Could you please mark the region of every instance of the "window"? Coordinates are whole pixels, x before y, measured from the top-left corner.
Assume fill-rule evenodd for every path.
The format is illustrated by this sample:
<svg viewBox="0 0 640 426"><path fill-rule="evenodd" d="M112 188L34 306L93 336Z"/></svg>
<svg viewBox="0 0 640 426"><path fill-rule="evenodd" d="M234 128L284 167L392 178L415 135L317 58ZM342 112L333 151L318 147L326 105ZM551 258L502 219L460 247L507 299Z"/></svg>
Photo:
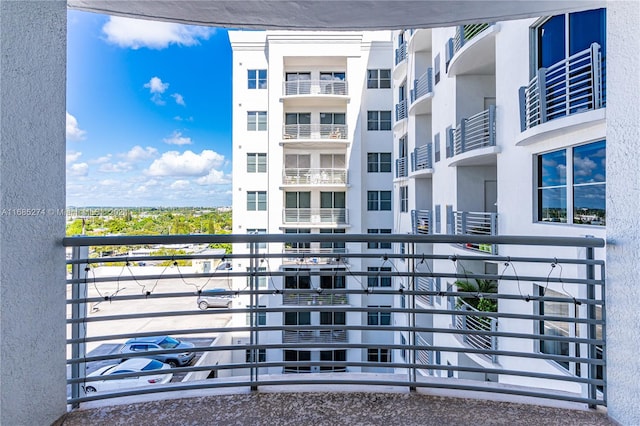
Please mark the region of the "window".
<svg viewBox="0 0 640 426"><path fill-rule="evenodd" d="M367 88L372 89L378 89L391 88L391 69L370 69L368 71Z"/></svg>
<svg viewBox="0 0 640 426"><path fill-rule="evenodd" d="M310 208L310 192L285 192L285 207L289 209Z"/></svg>
<svg viewBox="0 0 640 426"><path fill-rule="evenodd" d="M304 113L285 113L284 139L309 139L311 136L311 114L306 112Z"/></svg>
<svg viewBox="0 0 640 426"><path fill-rule="evenodd" d="M254 70L248 70L248 89L267 89L267 69L262 69L258 70L252 69Z"/></svg>
<svg viewBox="0 0 640 426"><path fill-rule="evenodd" d="M336 350L332 351L320 351L320 361L342 362L346 362L346 350ZM320 371L329 371L342 372L346 371L346 365L342 364L343 365L320 366Z"/></svg>
<svg viewBox="0 0 640 426"><path fill-rule="evenodd" d="M437 84L440 80L440 54L437 54L434 59L434 64L433 68L434 74L434 83Z"/></svg>
<svg viewBox="0 0 640 426"><path fill-rule="evenodd" d="M368 287L391 287L391 276L380 276L381 272L387 273L391 273L391 267L368 267L367 269L370 274L367 281L368 283Z"/></svg>
<svg viewBox="0 0 640 426"><path fill-rule="evenodd" d="M346 95L346 86L345 82L346 76L345 72L320 72L321 92L324 94Z"/></svg>
<svg viewBox="0 0 640 426"><path fill-rule="evenodd" d="M335 268L330 270L323 270L322 272L330 273L333 275L320 275L320 288L325 289L345 289L345 278L344 274L346 269ZM339 271L342 274L338 275Z"/></svg>
<svg viewBox="0 0 640 426"><path fill-rule="evenodd" d="M305 362L309 363L311 360L311 351L284 350L284 362ZM311 371L310 365L301 366L285 365L284 370L285 373L302 373Z"/></svg>
<svg viewBox="0 0 640 426"><path fill-rule="evenodd" d="M246 352L246 363L257 362L261 363L266 362L266 349L252 349L254 350L247 349ZM256 360L255 356L257 352L257 358Z"/></svg>
<svg viewBox="0 0 640 426"><path fill-rule="evenodd" d="M346 312L320 312L320 325L346 325Z"/></svg>
<svg viewBox="0 0 640 426"><path fill-rule="evenodd" d="M368 325L391 325L391 312L377 312L368 312ZM370 308L391 308L391 306L367 306Z"/></svg>
<svg viewBox="0 0 640 426"><path fill-rule="evenodd" d="M267 191L247 191L247 211L267 211Z"/></svg>
<svg viewBox="0 0 640 426"><path fill-rule="evenodd" d="M400 212L408 212L408 186L400 186L399 198L400 204Z"/></svg>
<svg viewBox="0 0 640 426"><path fill-rule="evenodd" d="M284 325L311 325L310 316L310 312L284 312Z"/></svg>
<svg viewBox="0 0 640 426"><path fill-rule="evenodd" d="M247 230L247 234L266 234L266 229L262 229L248 228ZM259 242L257 248L262 249L266 248L266 242ZM250 248L250 244L248 243L246 248Z"/></svg>
<svg viewBox="0 0 640 426"><path fill-rule="evenodd" d="M402 334L400 336L402 346L406 346L407 342L407 341L406 337ZM403 348L401 351L401 355L404 360L406 361L407 359L407 350Z"/></svg>
<svg viewBox="0 0 640 426"><path fill-rule="evenodd" d="M440 135L441 134L437 133L434 136L434 144L433 142L434 150L434 162L439 162L440 160Z"/></svg>
<svg viewBox="0 0 640 426"><path fill-rule="evenodd" d="M259 267L255 268L255 272L256 271L255 275L257 279L257 285L259 289L264 289L268 287L267 284L266 267ZM247 274L247 287L251 287L251 281L252 277L251 274L253 269L248 267L246 268Z"/></svg>
<svg viewBox="0 0 640 426"><path fill-rule="evenodd" d="M367 191L367 209L370 211L391 211L391 191Z"/></svg>
<svg viewBox="0 0 640 426"><path fill-rule="evenodd" d="M343 253L345 252L345 241L339 242L320 242L320 249L333 249L334 252ZM320 234L345 234L345 229L320 229Z"/></svg>
<svg viewBox="0 0 640 426"><path fill-rule="evenodd" d="M575 324L569 322L542 320L539 323L539 334L542 336L546 335L551 336L562 336L567 337L571 336L570 327L575 327ZM565 317L569 318L570 314L573 310L572 306L566 302L540 301L538 303L539 315L543 315L555 317ZM543 353L569 356L570 352L569 343L555 340L541 340L539 342L539 351ZM559 293L538 285L538 294L541 296L565 298L566 294ZM569 369L569 362L559 362L564 368Z"/></svg>
<svg viewBox="0 0 640 426"><path fill-rule="evenodd" d="M267 111L247 111L247 131L267 131Z"/></svg>
<svg viewBox="0 0 640 426"><path fill-rule="evenodd" d="M285 276L285 289L311 289L311 279L309 273L309 269L301 269L285 268L284 272L288 273ZM294 271L295 275L288 275Z"/></svg>
<svg viewBox="0 0 640 426"><path fill-rule="evenodd" d="M373 173L380 173L391 172L392 168L391 153L367 153L367 171Z"/></svg>
<svg viewBox="0 0 640 426"><path fill-rule="evenodd" d="M267 153L247 153L247 173L266 173L267 169Z"/></svg>
<svg viewBox="0 0 640 426"><path fill-rule="evenodd" d="M440 205L436 205L434 206L435 214L435 232L440 234L441 230L441 207Z"/></svg>
<svg viewBox="0 0 640 426"><path fill-rule="evenodd" d="M266 324L266 312L255 312L256 316L256 321L258 326L265 326ZM249 326L251 325L251 313L247 311L246 316L246 325ZM258 305L258 308L266 308L266 305ZM248 309L252 308L251 307L250 305L246 305L247 310Z"/></svg>
<svg viewBox="0 0 640 426"><path fill-rule="evenodd" d="M606 190L606 140L542 154L537 156L537 220L543 222L554 222L604 226L606 222L605 196ZM572 217L567 216L569 211L573 213Z"/></svg>
<svg viewBox="0 0 640 426"><path fill-rule="evenodd" d="M311 74L308 72L287 72L285 78L286 78L285 91L285 95L310 94L311 92Z"/></svg>
<svg viewBox="0 0 640 426"><path fill-rule="evenodd" d="M368 111L367 116L367 130L374 131L378 131L391 130L391 111Z"/></svg>
<svg viewBox="0 0 640 426"><path fill-rule="evenodd" d="M391 242L368 242L368 244L367 248L370 249L391 249ZM391 229L368 229L367 233L370 234L391 234Z"/></svg>
<svg viewBox="0 0 640 426"><path fill-rule="evenodd" d="M386 348L367 348L367 360L370 362L391 362L390 350Z"/></svg>
<svg viewBox="0 0 640 426"><path fill-rule="evenodd" d="M446 152L446 158L451 158L454 154L455 150L454 149L454 131L455 131L452 127L448 126L446 130L446 144L445 148Z"/></svg>
<svg viewBox="0 0 640 426"><path fill-rule="evenodd" d="M290 252L299 252L301 253L308 252L310 248L310 241L304 242L284 242L285 249ZM307 228L305 229L293 229L289 228L284 230L286 234L310 234L311 230Z"/></svg>

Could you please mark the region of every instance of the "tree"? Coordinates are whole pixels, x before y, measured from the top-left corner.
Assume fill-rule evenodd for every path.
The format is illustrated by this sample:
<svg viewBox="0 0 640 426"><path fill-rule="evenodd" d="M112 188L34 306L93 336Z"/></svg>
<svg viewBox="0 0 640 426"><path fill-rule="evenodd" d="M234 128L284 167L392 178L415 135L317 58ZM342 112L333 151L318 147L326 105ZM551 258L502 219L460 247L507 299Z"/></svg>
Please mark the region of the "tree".
<svg viewBox="0 0 640 426"><path fill-rule="evenodd" d="M455 282L458 292L475 293L477 295L461 297L462 300L477 310L489 312L497 312L497 300L485 298L478 295L496 293L498 292L497 281L485 279L474 279L475 283L459 280Z"/></svg>

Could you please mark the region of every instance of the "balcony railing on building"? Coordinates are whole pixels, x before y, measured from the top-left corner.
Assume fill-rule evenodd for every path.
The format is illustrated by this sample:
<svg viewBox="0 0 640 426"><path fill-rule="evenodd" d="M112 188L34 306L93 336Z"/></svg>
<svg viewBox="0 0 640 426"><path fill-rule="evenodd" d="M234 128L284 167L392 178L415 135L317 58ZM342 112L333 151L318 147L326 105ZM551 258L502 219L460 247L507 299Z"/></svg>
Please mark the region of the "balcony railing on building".
<svg viewBox="0 0 640 426"><path fill-rule="evenodd" d="M400 121L407 118L407 100L403 100L396 104L395 108L396 122Z"/></svg>
<svg viewBox="0 0 640 426"><path fill-rule="evenodd" d="M493 25L489 23L481 23L477 24L473 24L463 25L456 27L456 33L453 42L454 54L460 50L466 43L481 33L491 25Z"/></svg>
<svg viewBox="0 0 640 426"><path fill-rule="evenodd" d="M285 373L333 372L330 385L339 389L341 385L431 387L538 397L606 406L606 343L602 336L606 323L604 261L596 258L595 248L604 248L604 239L586 238L470 235L317 234L277 234L72 237L63 240L73 253L67 262L72 271L67 281L69 369L69 404L75 407L89 401L154 393L235 387L256 390L261 386L292 386L327 382L324 376ZM97 382L157 374L153 371L107 376L88 375L101 366L119 363L123 354L112 349L129 338L165 335L186 339L197 337L193 347L160 349L157 354L197 353L195 362L163 371L173 374L172 383L94 391ZM347 267L304 267L310 288L290 290L285 282L292 270L276 266L286 253L263 250L267 246L286 243L343 245L351 249L340 256L354 260ZM466 243L514 246L519 257L499 257L479 252L471 260L509 264L499 275L452 267L450 260L463 260L451 245ZM478 295L433 285L433 280L449 280L499 280L498 293L490 293L498 307L498 312L478 312L455 302L461 297ZM175 245L204 248L211 244L230 244L240 249L231 253L196 252L186 254L97 257L97 247L146 247ZM200 310L196 301L202 292L218 286L217 295L233 302L228 307ZM407 251L373 258L367 247L368 243L407 244ZM231 262L234 267L219 277L214 266L208 273L187 264L194 261ZM391 286L365 286L373 265L377 276L391 279ZM367 359L367 350L375 347L391 355L385 361ZM547 289L546 294L522 290L521 279ZM537 309L545 303L569 305L568 312ZM502 331L490 321L517 323L522 326ZM359 373L368 368L387 369L393 374L380 373L373 376ZM553 325L568 328L576 333L544 333ZM522 377L523 386L502 385L502 377L509 383ZM562 274L549 273L549 265L564 266ZM489 384L476 377L489 375L497 379ZM310 298L290 300L289 296L307 293ZM397 261L407 267L381 269ZM494 363L473 362L480 357L490 358ZM440 245L438 250L420 250L424 246ZM415 301L440 299L426 306ZM146 353L130 353L129 358L145 357ZM351 304L337 302L348 294ZM566 346L577 349L568 353L560 349ZM248 320L228 322L231 316ZM374 296L376 306L367 306ZM397 375L399 368L409 374ZM515 270L526 270L526 277ZM526 250L535 246L542 250Z"/></svg>
<svg viewBox="0 0 640 426"><path fill-rule="evenodd" d="M408 177L407 161L407 157L402 157L397 159L396 160L395 164L396 168L396 178Z"/></svg>
<svg viewBox="0 0 640 426"><path fill-rule="evenodd" d="M452 146L448 147L448 152L449 156L462 154L477 149L494 146L496 145L495 110L495 106L490 106L489 109L462 120L456 129L451 129L452 135L450 139Z"/></svg>
<svg viewBox="0 0 640 426"><path fill-rule="evenodd" d="M454 226L453 232L457 235L479 235L494 236L498 234L497 219L497 213L485 212L453 211L450 221ZM493 254L497 254L497 246L493 244L474 243L470 242L461 244L464 248L476 251Z"/></svg>
<svg viewBox="0 0 640 426"><path fill-rule="evenodd" d="M428 144L415 148L411 155L411 168L412 172L416 172L421 170L432 169L432 143L426 143Z"/></svg>
<svg viewBox="0 0 640 426"><path fill-rule="evenodd" d="M342 80L298 80L294 81L287 81L283 83L283 92L284 96L305 95L339 95L343 96L348 95L348 86L346 81Z"/></svg>
<svg viewBox="0 0 640 426"><path fill-rule="evenodd" d="M410 92L410 99L412 104L415 100L423 96L433 92L433 68L428 68L426 72L421 75L421 76L414 80L413 84L413 88Z"/></svg>
<svg viewBox="0 0 640 426"><path fill-rule="evenodd" d="M526 130L551 120L586 111L594 110L606 107L606 90L605 61L601 54L601 48L597 43L593 43L589 48L575 54L547 68L538 69L536 73L527 86L519 89L521 125L521 131Z"/></svg>
<svg viewBox="0 0 640 426"><path fill-rule="evenodd" d="M315 265L341 265L348 262L348 258L341 256L348 252L342 243L336 246L329 244L319 245L310 243L300 244L296 244L286 243L283 250L284 255L282 260L283 264L306 265L314 266Z"/></svg>
<svg viewBox="0 0 640 426"><path fill-rule="evenodd" d="M411 214L412 220L412 230L413 234L422 234L427 235L433 233L432 220L432 212L429 210L412 210Z"/></svg>
<svg viewBox="0 0 640 426"><path fill-rule="evenodd" d="M344 208L285 208L283 211L283 223L288 224L304 224L327 225L344 225L348 224L348 209Z"/></svg>
<svg viewBox="0 0 640 426"><path fill-rule="evenodd" d="M347 169L341 168L285 168L283 171L283 185L346 185L348 182L348 173Z"/></svg>
<svg viewBox="0 0 640 426"><path fill-rule="evenodd" d="M325 140L330 141L334 140L339 141L343 141L347 139L347 125L343 124L285 124L283 127L283 138L285 141L290 139L297 140Z"/></svg>
<svg viewBox="0 0 640 426"><path fill-rule="evenodd" d="M395 50L395 65L399 64L406 59L407 55L407 44L408 43L404 42Z"/></svg>
<svg viewBox="0 0 640 426"><path fill-rule="evenodd" d="M321 305L344 305L348 304L348 294L323 293L319 293L315 290L309 290L309 292L302 293L294 291L284 291L282 305L310 305L314 306Z"/></svg>

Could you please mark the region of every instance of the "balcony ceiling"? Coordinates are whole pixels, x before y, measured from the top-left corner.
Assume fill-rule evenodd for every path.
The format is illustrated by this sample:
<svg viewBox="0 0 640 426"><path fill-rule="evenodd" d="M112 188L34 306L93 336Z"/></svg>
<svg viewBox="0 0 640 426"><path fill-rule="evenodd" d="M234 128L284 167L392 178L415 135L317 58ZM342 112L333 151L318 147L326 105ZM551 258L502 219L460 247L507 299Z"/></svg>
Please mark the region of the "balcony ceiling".
<svg viewBox="0 0 640 426"><path fill-rule="evenodd" d="M329 2L322 0L277 1L272 0L254 1L214 0L173 0L169 1L137 0L128 1L116 0L67 0L68 7L86 11L134 18L233 28L335 30L359 30L442 27L466 23L496 21L550 15L572 11L605 7L605 0L511 1L458 1L454 0L438 1L390 1L372 0Z"/></svg>

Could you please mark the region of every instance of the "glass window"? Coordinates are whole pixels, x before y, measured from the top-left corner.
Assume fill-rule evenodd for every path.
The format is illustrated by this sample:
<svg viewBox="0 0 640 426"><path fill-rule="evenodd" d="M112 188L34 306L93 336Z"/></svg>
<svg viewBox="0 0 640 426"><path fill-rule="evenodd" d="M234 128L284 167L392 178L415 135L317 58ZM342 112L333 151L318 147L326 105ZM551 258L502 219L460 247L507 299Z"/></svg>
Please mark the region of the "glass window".
<svg viewBox="0 0 640 426"><path fill-rule="evenodd" d="M247 173L266 173L267 169L267 153L247 153Z"/></svg>
<svg viewBox="0 0 640 426"><path fill-rule="evenodd" d="M368 312L368 325L391 325L391 312L373 312ZM367 306L370 308L390 308L390 306Z"/></svg>
<svg viewBox="0 0 640 426"><path fill-rule="evenodd" d="M538 163L537 167L538 179L538 220L548 222L560 222L565 223L567 219L566 178L566 170L567 166L565 150L563 150L540 155L538 157Z"/></svg>
<svg viewBox="0 0 640 426"><path fill-rule="evenodd" d="M367 130L374 131L378 131L391 130L391 111L368 111L367 116Z"/></svg>
<svg viewBox="0 0 640 426"><path fill-rule="evenodd" d="M247 230L247 234L266 234L266 229L256 229L248 228ZM258 249L265 248L266 248L266 242L262 242L258 243ZM250 248L250 244L248 242L247 247L248 248Z"/></svg>
<svg viewBox="0 0 640 426"><path fill-rule="evenodd" d="M267 211L267 195L266 191L247 191L247 211Z"/></svg>
<svg viewBox="0 0 640 426"><path fill-rule="evenodd" d="M391 153L367 153L367 171L374 173L391 172Z"/></svg>
<svg viewBox="0 0 640 426"><path fill-rule="evenodd" d="M391 287L391 276L380 276L380 272L389 273L392 271L391 267L368 267L367 270L370 274L368 277L368 287Z"/></svg>
<svg viewBox="0 0 640 426"><path fill-rule="evenodd" d="M370 362L391 362L389 349L385 348L367 348L367 360Z"/></svg>
<svg viewBox="0 0 640 426"><path fill-rule="evenodd" d="M256 312L256 318L258 327L259 326L265 326L266 324L266 312ZM246 316L246 325L249 326L251 325L251 313L247 311ZM260 305L257 307L262 308L266 308L266 305ZM249 309L251 308L251 305L246 305L246 308Z"/></svg>
<svg viewBox="0 0 640 426"><path fill-rule="evenodd" d="M440 136L437 132L434 136L434 144L433 142L434 150L434 162L439 162L440 160Z"/></svg>
<svg viewBox="0 0 640 426"><path fill-rule="evenodd" d="M247 111L247 131L267 131L267 111Z"/></svg>
<svg viewBox="0 0 640 426"><path fill-rule="evenodd" d="M254 70L248 70L248 89L267 89L267 69Z"/></svg>
<svg viewBox="0 0 640 426"><path fill-rule="evenodd" d="M391 69L369 69L367 75L367 88L376 89L391 88Z"/></svg>
<svg viewBox="0 0 640 426"><path fill-rule="evenodd" d="M368 249L391 249L391 242L369 242L368 245ZM372 234L391 234L391 229L368 229L367 233Z"/></svg>
<svg viewBox="0 0 640 426"><path fill-rule="evenodd" d="M259 349L249 350L250 349L246 350L246 363L255 362L266 362L266 349ZM255 358L257 352L257 361Z"/></svg>
<svg viewBox="0 0 640 426"><path fill-rule="evenodd" d="M400 211L403 212L407 212L408 210L408 186L401 186L400 189Z"/></svg>
<svg viewBox="0 0 640 426"><path fill-rule="evenodd" d="M606 225L606 200L605 196L606 188L606 152L605 141L598 142L573 148L573 203L574 223L589 225Z"/></svg>

